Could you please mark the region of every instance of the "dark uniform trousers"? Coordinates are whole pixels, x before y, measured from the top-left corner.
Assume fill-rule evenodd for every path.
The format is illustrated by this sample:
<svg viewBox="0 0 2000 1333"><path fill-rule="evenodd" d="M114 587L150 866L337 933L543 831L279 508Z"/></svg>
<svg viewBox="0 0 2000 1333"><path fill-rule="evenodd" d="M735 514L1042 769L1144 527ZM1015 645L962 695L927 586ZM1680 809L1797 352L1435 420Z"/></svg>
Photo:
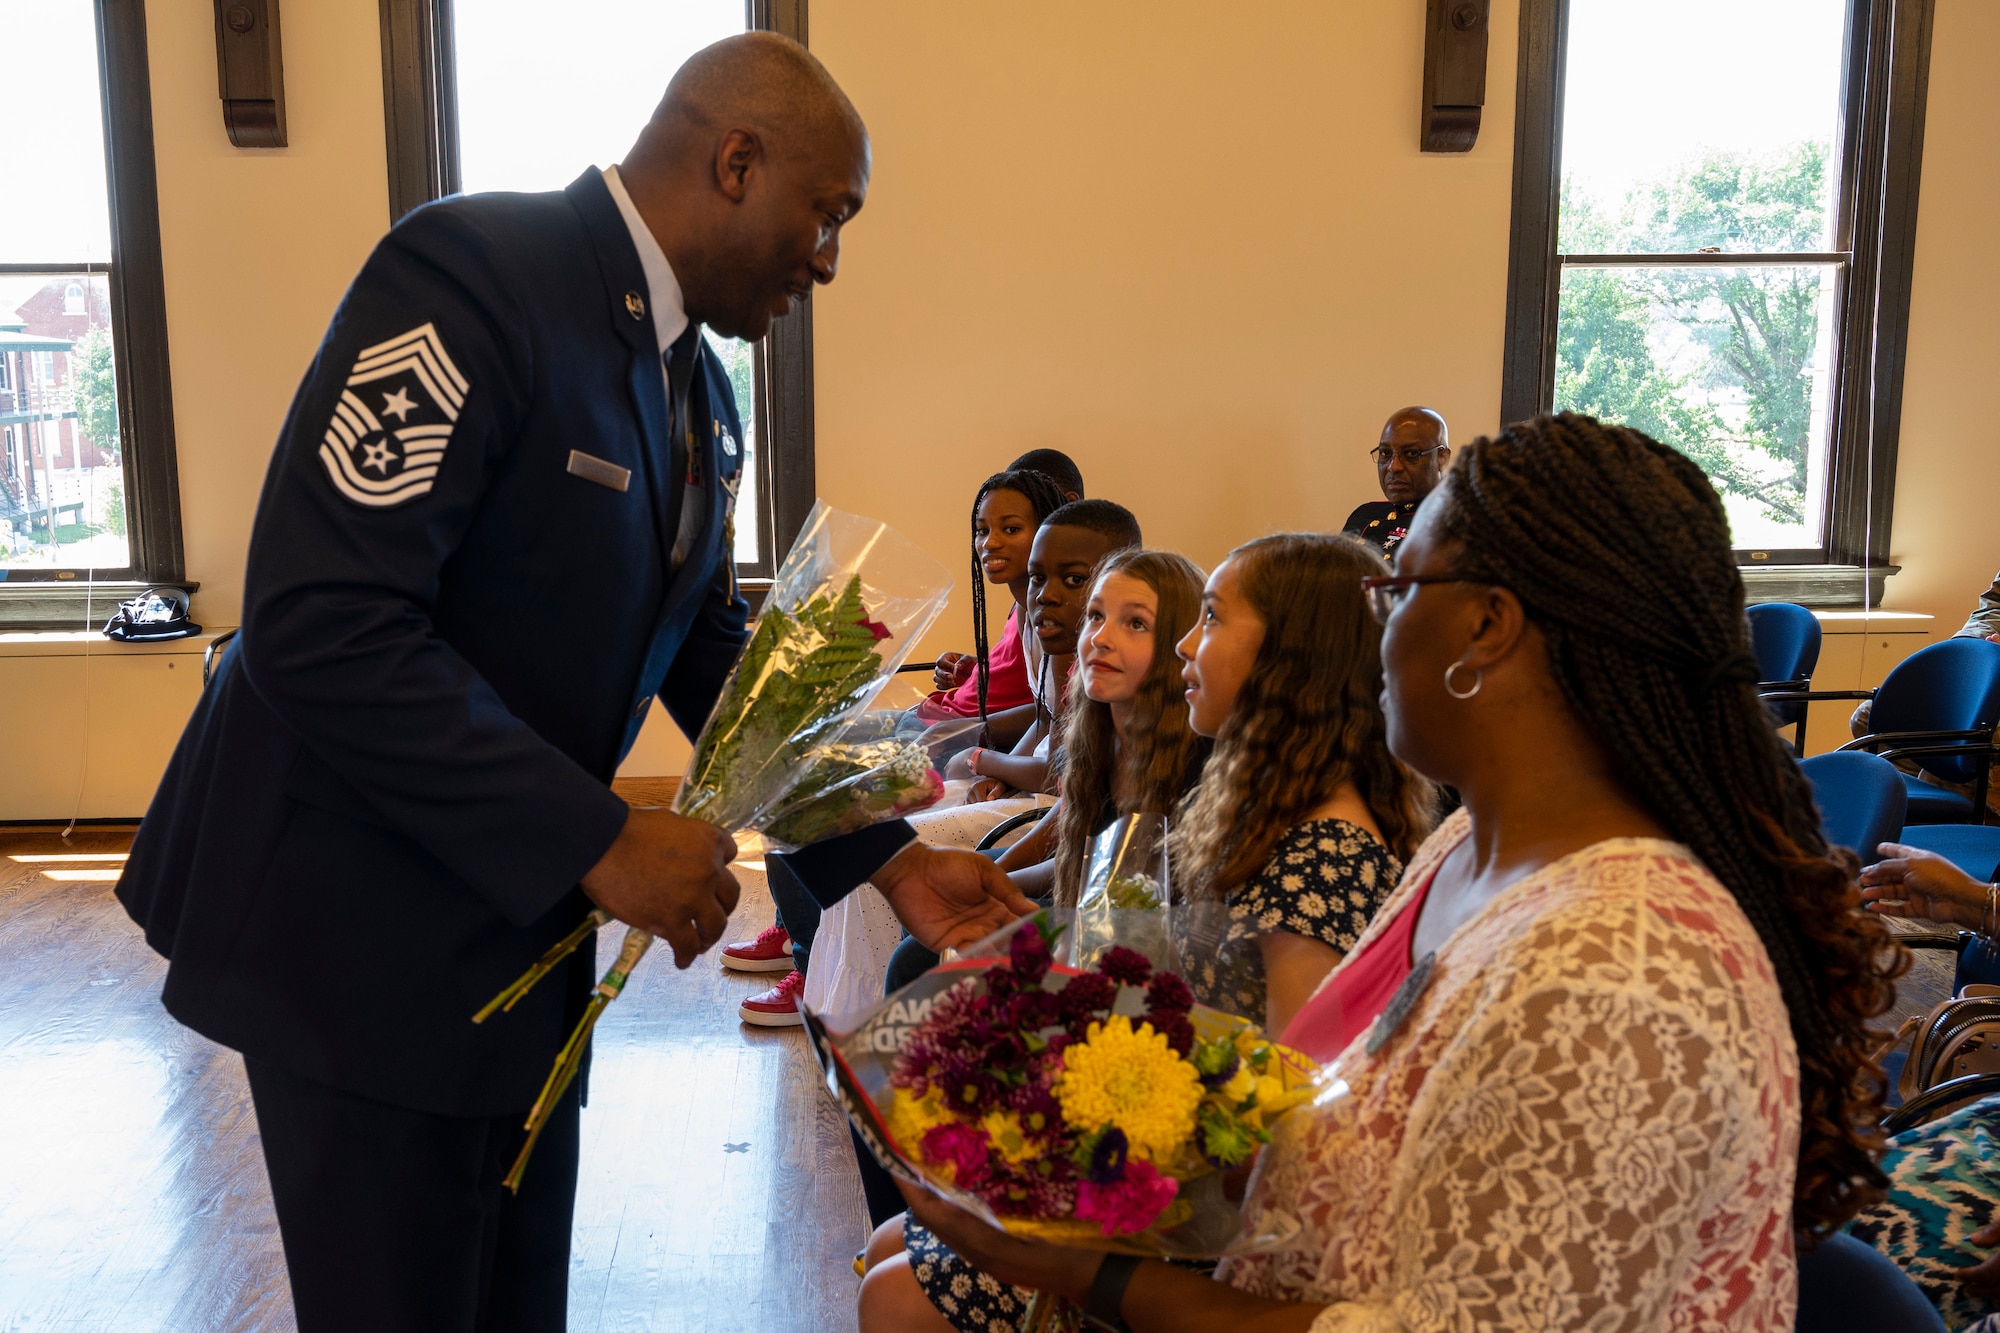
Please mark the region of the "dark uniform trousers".
<svg viewBox="0 0 2000 1333"><path fill-rule="evenodd" d="M579 1089L566 1093L540 1137L519 1194L509 1194L501 1184L525 1138L523 1116L453 1117L415 1111L351 1094L250 1057L245 1058L301 1333L540 1333L565 1327L571 1231L579 1145Z"/></svg>

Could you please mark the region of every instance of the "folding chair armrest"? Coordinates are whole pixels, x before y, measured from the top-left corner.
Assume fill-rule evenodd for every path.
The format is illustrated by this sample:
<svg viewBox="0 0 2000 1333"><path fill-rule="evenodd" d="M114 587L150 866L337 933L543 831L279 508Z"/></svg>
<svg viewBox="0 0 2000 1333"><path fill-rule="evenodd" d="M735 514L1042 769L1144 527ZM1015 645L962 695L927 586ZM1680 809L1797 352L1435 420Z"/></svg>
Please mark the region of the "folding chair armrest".
<svg viewBox="0 0 2000 1333"><path fill-rule="evenodd" d="M1763 683L1758 686L1759 697L1767 702L1813 702L1847 700L1872 700L1877 692L1873 690L1831 691L1802 690L1787 688L1784 683L1778 683L1768 689Z"/></svg>
<svg viewBox="0 0 2000 1333"><path fill-rule="evenodd" d="M981 839L974 850L981 851L989 850L998 845L1000 839L1017 829L1037 822L1046 816L1053 806L1035 808L1021 812L1004 820Z"/></svg>
<svg viewBox="0 0 2000 1333"><path fill-rule="evenodd" d="M202 683L205 688L210 680L214 665L225 646L239 634L240 630L235 627L216 636L203 652Z"/></svg>

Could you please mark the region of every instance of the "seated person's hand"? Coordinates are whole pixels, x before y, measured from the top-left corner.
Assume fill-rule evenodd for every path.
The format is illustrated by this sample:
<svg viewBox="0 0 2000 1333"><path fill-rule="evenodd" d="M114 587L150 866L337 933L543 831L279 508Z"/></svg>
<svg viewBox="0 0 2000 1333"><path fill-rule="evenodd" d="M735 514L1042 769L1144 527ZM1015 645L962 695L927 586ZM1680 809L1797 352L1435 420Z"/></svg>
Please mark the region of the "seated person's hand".
<svg viewBox="0 0 2000 1333"><path fill-rule="evenodd" d="M1989 887L1971 877L1949 860L1933 852L1902 844L1882 843L1877 850L1887 858L1863 869L1860 878L1865 909L1889 915L1924 918L1976 928L1984 926Z"/></svg>
<svg viewBox="0 0 2000 1333"><path fill-rule="evenodd" d="M1000 799L1010 794L1012 790L1006 783L998 779L984 778L976 782L969 791L967 797L968 804L990 801Z"/></svg>
<svg viewBox="0 0 2000 1333"><path fill-rule="evenodd" d="M1035 905L1023 896L1011 878L988 857L975 852L934 848L914 842L874 873L870 882L881 892L904 927L924 946L936 951L967 946L1035 910Z"/></svg>
<svg viewBox="0 0 2000 1333"><path fill-rule="evenodd" d="M1850 732L1853 737L1858 738L1870 734L1872 707L1872 700L1864 700L1855 708L1850 718Z"/></svg>
<svg viewBox="0 0 2000 1333"><path fill-rule="evenodd" d="M954 652L947 652L939 655L936 661L933 674L935 688L942 691L955 689L973 677L977 667L977 658L971 655Z"/></svg>
<svg viewBox="0 0 2000 1333"><path fill-rule="evenodd" d="M2000 1298L2000 1252L1975 1265L1953 1270L1953 1274L1974 1294L1991 1299ZM1981 1246L2000 1246L2000 1222L1995 1222L1967 1237L1969 1244Z"/></svg>

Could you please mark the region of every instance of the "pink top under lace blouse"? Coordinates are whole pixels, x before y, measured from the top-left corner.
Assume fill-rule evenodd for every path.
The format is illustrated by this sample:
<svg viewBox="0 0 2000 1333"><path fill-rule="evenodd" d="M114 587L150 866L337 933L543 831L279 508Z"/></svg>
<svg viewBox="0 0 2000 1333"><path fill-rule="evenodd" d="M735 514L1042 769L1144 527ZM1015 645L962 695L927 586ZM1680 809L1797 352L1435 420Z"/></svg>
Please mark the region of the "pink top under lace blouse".
<svg viewBox="0 0 2000 1333"><path fill-rule="evenodd" d="M1791 1214L1800 1118L1796 1054L1785 1010L1763 946L1731 895L1678 844L1625 839L1595 844L1507 887L1440 950L1434 976L1401 1029L1371 1058L1360 1034L1339 1060L1346 1095L1325 1095L1282 1120L1254 1179L1248 1213L1253 1231L1290 1237L1271 1250L1225 1263L1220 1275L1247 1292L1330 1305L1313 1324L1314 1333L1342 1330L1753 1330L1790 1333L1797 1297ZM1354 953L1387 930L1470 828L1462 811L1430 838Z"/></svg>

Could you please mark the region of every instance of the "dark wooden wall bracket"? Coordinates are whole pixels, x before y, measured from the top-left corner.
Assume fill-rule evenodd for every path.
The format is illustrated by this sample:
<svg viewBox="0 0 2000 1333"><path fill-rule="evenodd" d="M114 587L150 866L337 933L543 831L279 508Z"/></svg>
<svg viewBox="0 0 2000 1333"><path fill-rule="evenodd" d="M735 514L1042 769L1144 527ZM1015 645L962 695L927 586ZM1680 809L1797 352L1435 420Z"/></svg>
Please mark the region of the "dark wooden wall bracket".
<svg viewBox="0 0 2000 1333"><path fill-rule="evenodd" d="M1468 152L1475 146L1484 102L1490 8L1490 0L1428 0L1420 139L1422 152Z"/></svg>
<svg viewBox="0 0 2000 1333"><path fill-rule="evenodd" d="M279 19L279 0L214 0L220 93L226 130L232 144L238 147L267 148L288 146Z"/></svg>

